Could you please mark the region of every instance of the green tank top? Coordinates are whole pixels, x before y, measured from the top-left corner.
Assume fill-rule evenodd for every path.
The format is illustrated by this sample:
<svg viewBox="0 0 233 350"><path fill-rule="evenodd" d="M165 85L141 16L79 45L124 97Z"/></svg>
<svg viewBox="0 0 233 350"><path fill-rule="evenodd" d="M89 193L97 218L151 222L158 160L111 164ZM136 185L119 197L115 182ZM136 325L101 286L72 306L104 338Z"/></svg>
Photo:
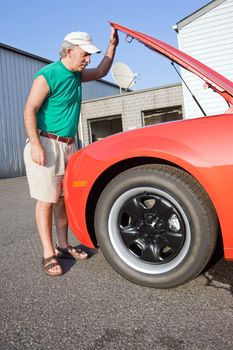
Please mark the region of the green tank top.
<svg viewBox="0 0 233 350"><path fill-rule="evenodd" d="M79 72L75 73L66 68L61 61L57 61L42 68L35 76L35 78L41 75L43 75L47 82L50 90L48 96L37 113L37 125L38 129L56 134L60 136L68 137L72 137L76 136L79 119L82 95L81 86L81 73Z"/></svg>

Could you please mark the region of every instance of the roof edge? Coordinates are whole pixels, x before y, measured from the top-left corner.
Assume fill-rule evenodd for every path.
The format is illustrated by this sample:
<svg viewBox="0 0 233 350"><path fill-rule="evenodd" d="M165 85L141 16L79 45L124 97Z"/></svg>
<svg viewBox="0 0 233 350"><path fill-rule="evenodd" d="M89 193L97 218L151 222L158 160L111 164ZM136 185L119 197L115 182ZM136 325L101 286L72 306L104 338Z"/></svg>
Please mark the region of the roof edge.
<svg viewBox="0 0 233 350"><path fill-rule="evenodd" d="M48 63L52 63L53 61L42 57L22 50L5 44L1 42L0 43L0 48L3 48L13 52L18 53L31 58L34 58L43 62Z"/></svg>
<svg viewBox="0 0 233 350"><path fill-rule="evenodd" d="M182 83L180 82L175 82L177 83L173 83L150 88L137 90L125 92L126 93L120 93L116 95L105 96L92 99L90 99L82 101L82 104L86 104L95 101L105 100L113 98L122 98L131 95L145 93L153 91L161 90L176 87L182 87Z"/></svg>
<svg viewBox="0 0 233 350"><path fill-rule="evenodd" d="M226 1L227 0L212 0L212 1L208 3L202 7L186 17L177 22L175 26L174 27L177 32L183 27L190 23L199 17L203 15L209 11L213 9L222 3Z"/></svg>

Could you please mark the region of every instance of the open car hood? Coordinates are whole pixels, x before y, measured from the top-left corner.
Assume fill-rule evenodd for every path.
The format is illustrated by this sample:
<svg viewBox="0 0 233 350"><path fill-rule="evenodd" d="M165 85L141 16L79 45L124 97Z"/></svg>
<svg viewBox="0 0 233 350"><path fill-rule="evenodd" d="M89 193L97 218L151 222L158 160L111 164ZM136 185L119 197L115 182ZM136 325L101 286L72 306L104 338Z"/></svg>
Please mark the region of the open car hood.
<svg viewBox="0 0 233 350"><path fill-rule="evenodd" d="M233 82L229 80L204 64L174 47L148 35L129 29L118 24L110 21L110 25L116 29L127 34L127 37L135 38L136 39L147 47L161 54L175 62L184 68L190 71L195 74L206 82L210 88L221 95L228 103L233 104Z"/></svg>

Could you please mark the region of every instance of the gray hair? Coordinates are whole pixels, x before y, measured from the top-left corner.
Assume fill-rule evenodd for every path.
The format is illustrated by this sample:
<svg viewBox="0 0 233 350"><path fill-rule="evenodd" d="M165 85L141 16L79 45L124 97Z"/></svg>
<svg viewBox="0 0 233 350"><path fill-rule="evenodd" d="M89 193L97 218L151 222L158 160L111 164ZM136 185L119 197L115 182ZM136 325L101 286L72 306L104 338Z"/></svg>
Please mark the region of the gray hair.
<svg viewBox="0 0 233 350"><path fill-rule="evenodd" d="M67 53L67 49L70 48L72 48L76 46L76 45L73 44L67 41L63 41L61 45L59 53L61 58L62 58L66 57Z"/></svg>

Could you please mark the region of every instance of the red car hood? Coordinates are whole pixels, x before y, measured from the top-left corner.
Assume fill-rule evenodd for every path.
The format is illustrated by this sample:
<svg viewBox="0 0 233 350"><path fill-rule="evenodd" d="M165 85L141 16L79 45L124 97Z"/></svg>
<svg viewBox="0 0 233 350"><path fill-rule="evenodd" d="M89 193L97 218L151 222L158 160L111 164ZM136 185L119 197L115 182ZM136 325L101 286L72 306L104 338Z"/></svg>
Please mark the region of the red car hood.
<svg viewBox="0 0 233 350"><path fill-rule="evenodd" d="M110 22L111 26L120 31L125 33L128 36L136 39L152 50L156 51L175 62L184 68L192 72L205 81L214 91L218 93L222 96L231 104L233 104L233 82L224 77L223 76L199 61L181 51L176 48L150 36L127 28L120 25L116 23Z"/></svg>

